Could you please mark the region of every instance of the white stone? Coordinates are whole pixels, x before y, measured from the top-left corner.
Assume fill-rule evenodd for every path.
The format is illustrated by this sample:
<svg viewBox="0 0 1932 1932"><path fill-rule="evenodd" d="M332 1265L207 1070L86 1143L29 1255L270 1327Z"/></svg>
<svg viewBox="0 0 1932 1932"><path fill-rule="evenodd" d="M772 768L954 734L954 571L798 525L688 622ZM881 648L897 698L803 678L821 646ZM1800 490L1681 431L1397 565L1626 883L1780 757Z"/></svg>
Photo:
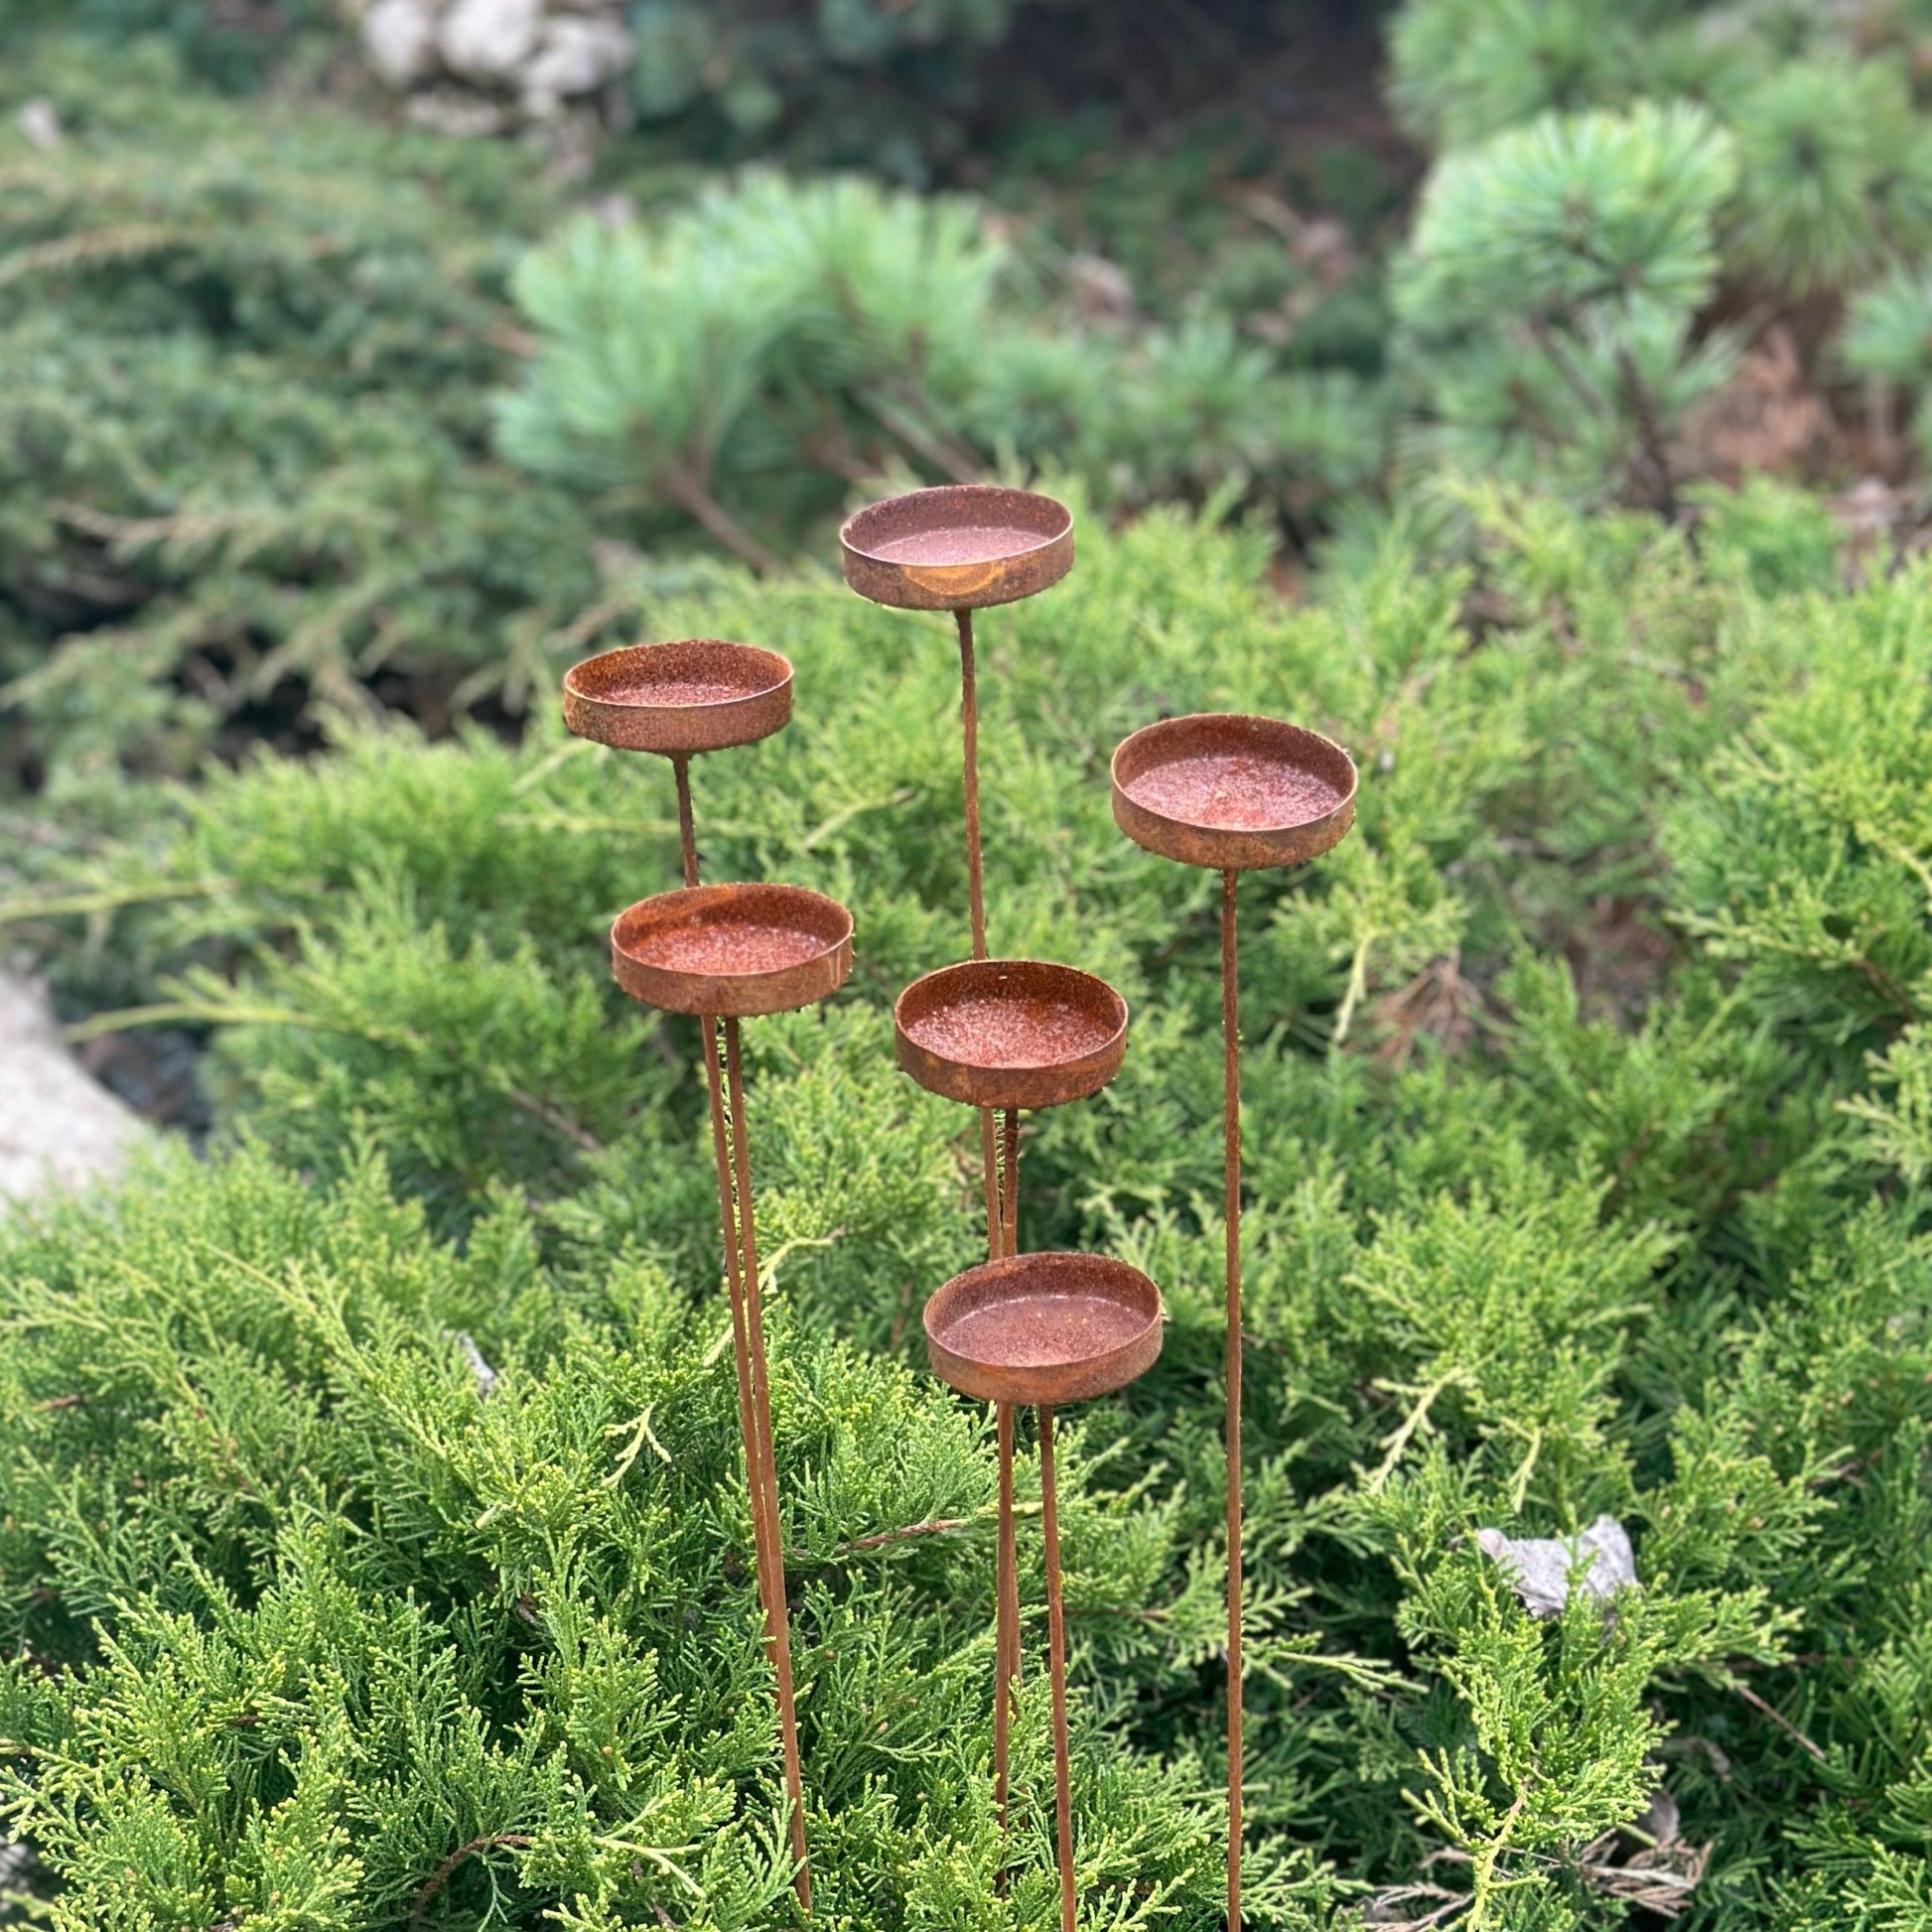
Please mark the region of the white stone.
<svg viewBox="0 0 1932 1932"><path fill-rule="evenodd" d="M433 0L375 0L361 21L362 46L378 75L389 85L402 90L427 77L436 69L436 24Z"/></svg>
<svg viewBox="0 0 1932 1932"><path fill-rule="evenodd" d="M54 103L45 97L35 96L23 102L16 115L16 123L23 137L38 150L51 151L61 144L64 132L59 113Z"/></svg>
<svg viewBox="0 0 1932 1932"><path fill-rule="evenodd" d="M485 95L453 87L443 87L413 94L405 108L409 122L437 133L468 138L490 137L504 132L510 121L507 106Z"/></svg>
<svg viewBox="0 0 1932 1932"><path fill-rule="evenodd" d="M479 81L514 79L534 49L542 16L542 0L456 0L441 20L436 40L445 63L454 72Z"/></svg>
<svg viewBox="0 0 1932 1932"><path fill-rule="evenodd" d="M549 20L544 26L535 54L521 74L525 110L535 119L547 118L560 100L596 92L628 66L632 49L630 37L619 24L605 19L562 17Z"/></svg>
<svg viewBox="0 0 1932 1932"><path fill-rule="evenodd" d="M0 1205L52 1190L78 1187L118 1173L133 1148L148 1137L146 1128L128 1109L90 1078L66 1050L55 1020L34 989L22 981L0 973Z"/></svg>
<svg viewBox="0 0 1932 1932"><path fill-rule="evenodd" d="M1598 1598L1611 1598L1619 1588L1637 1586L1633 1548L1626 1530L1616 1518L1602 1513L1586 1530L1572 1539L1514 1539L1492 1526L1478 1529L1475 1545L1503 1570L1527 1609L1536 1617L1559 1614L1570 1598L1572 1573L1582 1570L1584 1591Z"/></svg>

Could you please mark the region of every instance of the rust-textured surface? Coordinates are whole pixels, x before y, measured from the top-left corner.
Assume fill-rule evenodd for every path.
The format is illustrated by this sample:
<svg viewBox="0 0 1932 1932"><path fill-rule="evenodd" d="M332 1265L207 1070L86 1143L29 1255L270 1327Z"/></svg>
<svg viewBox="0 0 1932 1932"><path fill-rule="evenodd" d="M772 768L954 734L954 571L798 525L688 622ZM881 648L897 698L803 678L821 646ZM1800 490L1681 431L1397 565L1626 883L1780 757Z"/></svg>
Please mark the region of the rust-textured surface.
<svg viewBox="0 0 1932 1932"><path fill-rule="evenodd" d="M1070 511L1050 496L991 484L955 484L919 490L871 504L847 520L839 535L846 580L855 591L876 603L904 609L961 611L1012 603L1048 588L1066 574L1074 558L1073 521Z"/></svg>
<svg viewBox="0 0 1932 1932"><path fill-rule="evenodd" d="M567 727L578 736L620 749L679 756L714 751L760 741L785 726L792 712L792 666L781 654L753 645L721 639L689 639L629 646L602 653L571 668L564 679L563 710Z"/></svg>
<svg viewBox="0 0 1932 1932"><path fill-rule="evenodd" d="M822 1000L844 983L852 964L852 917L839 902L801 888L763 884L731 884L686 888L638 901L619 916L612 929L613 974L627 994L660 1010L700 1016L750 1017L793 1010Z"/></svg>
<svg viewBox="0 0 1932 1932"><path fill-rule="evenodd" d="M1182 863L1219 870L1250 870L1299 864L1325 853L1345 835L1353 821L1357 777L1348 754L1327 738L1280 720L1237 714L1202 714L1162 721L1132 735L1116 749L1111 771L1115 821L1128 836L1148 850Z"/></svg>
<svg viewBox="0 0 1932 1932"><path fill-rule="evenodd" d="M1125 1056L1129 1016L1126 1001L1100 978L1063 965L1028 960L976 960L941 969L910 984L895 1004L897 1061L923 1088L953 1100L982 1108L1031 1109L1056 1105L1096 1093L1115 1076Z"/></svg>
<svg viewBox="0 0 1932 1932"><path fill-rule="evenodd" d="M931 1366L942 1379L968 1395L995 1402L1054 1406L1113 1392L1138 1378L1159 1356L1164 1332L1160 1292L1148 1277L1119 1260L1088 1254L1049 1252L1003 1257L967 1271L944 1285L925 1304L924 1324Z"/></svg>
<svg viewBox="0 0 1932 1932"><path fill-rule="evenodd" d="M1221 959L1224 1055L1224 1152L1226 1452L1228 1781L1227 1896L1229 1932L1239 1932L1243 1831L1243 1578L1242 1384L1243 1346L1241 1263L1241 1158L1237 923L1237 872L1230 870L1222 878Z"/></svg>
<svg viewBox="0 0 1932 1932"><path fill-rule="evenodd" d="M756 1228L749 1179L749 1146L734 1036L728 1054L733 1074L733 1108L728 1117L721 1080L717 1022L703 1020L715 1162L733 1335L737 1388L759 1595L777 1698L782 1762L791 1811L787 1827L794 1863L793 1889L807 1913L811 1907L811 1884L803 1821L802 1778L791 1668L787 1600L760 1324L755 1328L752 1315L758 1305ZM736 1175L744 1172L748 1183L741 1191Z"/></svg>
<svg viewBox="0 0 1932 1932"><path fill-rule="evenodd" d="M747 1335L753 1417L762 1468L762 1500L767 1558L761 1579L769 1654L773 1665L785 1780L790 1809L788 1827L796 1867L794 1881L801 1903L809 1912L811 1897L803 1818L802 1773L798 1740L774 1452L750 1160L749 1129L737 1020L724 1021L726 1072L742 1265L743 1303Z"/></svg>
<svg viewBox="0 0 1932 1932"><path fill-rule="evenodd" d="M1055 1781L1055 1843L1059 1884L1061 1932L1076 1932L1077 1912L1070 1794L1070 1755L1068 1735L1063 1600L1058 1529L1053 1415L1050 1407L1042 1406L1038 1413L1044 1557L1049 1646L1049 1673Z"/></svg>

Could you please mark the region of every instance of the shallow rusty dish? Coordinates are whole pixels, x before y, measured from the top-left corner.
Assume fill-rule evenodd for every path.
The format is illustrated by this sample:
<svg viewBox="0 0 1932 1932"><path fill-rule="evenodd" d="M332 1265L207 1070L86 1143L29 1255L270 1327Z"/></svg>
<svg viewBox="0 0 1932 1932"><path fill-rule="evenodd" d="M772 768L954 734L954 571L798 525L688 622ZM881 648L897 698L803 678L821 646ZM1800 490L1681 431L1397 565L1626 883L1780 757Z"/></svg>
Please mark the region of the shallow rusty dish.
<svg viewBox="0 0 1932 1932"><path fill-rule="evenodd" d="M660 1010L691 1015L746 1017L791 1011L822 1000L844 983L851 969L853 920L844 905L801 888L764 884L727 884L687 888L658 895L629 906L612 928L613 974L625 993Z"/></svg>
<svg viewBox="0 0 1932 1932"><path fill-rule="evenodd" d="M848 519L839 533L846 581L859 594L882 605L916 610L980 609L1021 600L1047 588L1064 576L1074 560L1073 518L1066 506L1042 494L994 485L956 484L918 490L871 504Z"/></svg>
<svg viewBox="0 0 1932 1932"><path fill-rule="evenodd" d="M1112 764L1112 796L1115 821L1131 839L1161 856L1197 866L1225 870L1259 869L1304 863L1327 851L1345 835L1353 821L1358 774L1346 752L1325 737L1282 721L1239 714L1199 714L1163 721L1133 734L1117 748Z"/></svg>
<svg viewBox="0 0 1932 1932"><path fill-rule="evenodd" d="M1080 1253L1044 1252L993 1260L952 1278L927 1301L923 1317L931 1366L937 1375L964 1394L995 1402L1050 1407L1111 1393L1136 1379L1156 1361L1163 1341L1163 1310L1159 1290L1146 1275L1117 1259Z"/></svg>
<svg viewBox="0 0 1932 1932"><path fill-rule="evenodd" d="M683 756L758 742L784 727L792 711L792 666L781 654L756 646L720 639L691 639L629 646L606 652L573 666L564 679L563 708L566 725L574 734L618 749Z"/></svg>
<svg viewBox="0 0 1932 1932"><path fill-rule="evenodd" d="M1122 997L1098 977L1062 965L1029 960L974 960L945 968L916 980L901 993L894 1009L898 1064L927 1090L978 1108L1040 1109L1099 1092L1118 1072L1127 1046L1128 1008Z"/></svg>

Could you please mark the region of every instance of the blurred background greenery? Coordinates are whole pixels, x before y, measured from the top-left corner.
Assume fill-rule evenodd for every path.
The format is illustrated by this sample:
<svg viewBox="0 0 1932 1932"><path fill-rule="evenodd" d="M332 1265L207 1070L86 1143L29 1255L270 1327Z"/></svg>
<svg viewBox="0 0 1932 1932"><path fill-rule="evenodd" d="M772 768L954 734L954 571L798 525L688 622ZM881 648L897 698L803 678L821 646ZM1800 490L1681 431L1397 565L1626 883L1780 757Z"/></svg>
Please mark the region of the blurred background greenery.
<svg viewBox="0 0 1932 1932"><path fill-rule="evenodd" d="M1585 0L1415 0L1383 9L1302 0L14 0L0 33L0 786L9 797L94 795L105 773L180 774L255 741L313 747L334 719L405 710L436 734L467 715L512 728L541 676L728 555L764 569L825 552L841 506L888 484L1052 468L1115 519L1173 497L1265 525L1288 586L1326 545L1370 547L1394 520L1450 553L1464 534L1440 485L1469 472L1695 520L1697 484L1760 471L1848 489L1866 524L1915 521L1920 393L1932 377L1931 9L1902 0L1848 7L1644 0L1611 19Z"/></svg>

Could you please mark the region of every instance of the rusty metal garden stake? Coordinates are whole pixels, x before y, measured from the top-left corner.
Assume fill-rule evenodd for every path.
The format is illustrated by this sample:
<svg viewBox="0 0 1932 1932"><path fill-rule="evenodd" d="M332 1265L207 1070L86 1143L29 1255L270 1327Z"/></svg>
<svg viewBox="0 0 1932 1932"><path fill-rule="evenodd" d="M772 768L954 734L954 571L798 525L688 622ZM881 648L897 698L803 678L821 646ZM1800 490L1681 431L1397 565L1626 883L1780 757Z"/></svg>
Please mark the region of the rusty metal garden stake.
<svg viewBox="0 0 1932 1932"><path fill-rule="evenodd" d="M1039 1436L1055 1789L1055 1835L1062 1932L1074 1932L1076 1915L1065 1668L1064 1618L1052 1416L1061 1405L1114 1392L1142 1375L1160 1355L1164 1317L1159 1290L1146 1276L1119 1260L1086 1254L1050 1252L1003 1257L956 1276L929 1299L922 1316L931 1366L951 1386L976 1399L1036 1408Z"/></svg>
<svg viewBox="0 0 1932 1932"><path fill-rule="evenodd" d="M739 1016L784 1011L826 997L851 970L851 918L835 902L786 887L701 887L688 766L694 753L756 742L780 728L791 715L791 666L776 653L723 640L702 639L614 650L574 667L565 679L565 721L578 735L621 749L661 752L674 767L684 890L641 901L621 915L613 930L613 968L623 989L644 1002L696 1017L702 1027L741 1426L759 1589L775 1684L796 1896L809 1913L811 1893L750 1164L749 1129L740 1059ZM722 1016L724 1073L719 1069Z"/></svg>
<svg viewBox="0 0 1932 1932"><path fill-rule="evenodd" d="M1063 1606L1053 1447L1053 1410L1043 1404L1037 1411L1042 1496L1042 1528L1049 1639L1049 1670L1055 1784L1056 1850L1059 1873L1062 1932L1076 1932L1076 1897L1073 1866Z"/></svg>
<svg viewBox="0 0 1932 1932"><path fill-rule="evenodd" d="M952 613L960 654L964 809L969 912L973 960L988 958L978 773L978 715L973 611L1029 598L1060 581L1073 561L1073 521L1065 506L1041 494L992 485L960 484L915 491L867 506L848 520L841 532L842 561L849 586L870 600L894 608ZM1019 1674L1018 1597L1011 1516L1013 1417L1007 1405L997 1406L1001 1506L997 1590L995 1771L996 1803L1004 1822L1010 1699ZM979 1109L989 1261L1017 1251L1019 1131L1016 1109L1000 1129L991 1104Z"/></svg>
<svg viewBox="0 0 1932 1932"><path fill-rule="evenodd" d="M1241 1926L1242 1777L1243 1758L1242 1358L1240 1206L1241 1164L1236 888L1239 871L1303 864L1333 847L1352 825L1357 774L1345 752L1326 738L1280 721L1238 714L1209 714L1167 720L1134 734L1117 748L1111 768L1115 822L1136 842L1161 856L1221 872L1221 962L1224 1062L1224 1173L1226 1249L1228 1809L1227 1921L1231 1932Z"/></svg>
<svg viewBox="0 0 1932 1932"><path fill-rule="evenodd" d="M894 1008L898 1064L927 1090L980 1109L984 1122L1000 1113L1001 1189L988 1184L989 1263L1019 1255L1019 1181L1022 1109L1054 1106L1095 1093L1115 1076L1125 1056L1128 1019L1126 1004L1106 982L1072 968L1039 961L973 960L928 974L905 989ZM1021 1670L1016 1539L1013 1512L1014 1420L1011 1404L996 1396L999 1506L996 1578L995 1805L1003 1827L1006 1820L1011 1704Z"/></svg>

